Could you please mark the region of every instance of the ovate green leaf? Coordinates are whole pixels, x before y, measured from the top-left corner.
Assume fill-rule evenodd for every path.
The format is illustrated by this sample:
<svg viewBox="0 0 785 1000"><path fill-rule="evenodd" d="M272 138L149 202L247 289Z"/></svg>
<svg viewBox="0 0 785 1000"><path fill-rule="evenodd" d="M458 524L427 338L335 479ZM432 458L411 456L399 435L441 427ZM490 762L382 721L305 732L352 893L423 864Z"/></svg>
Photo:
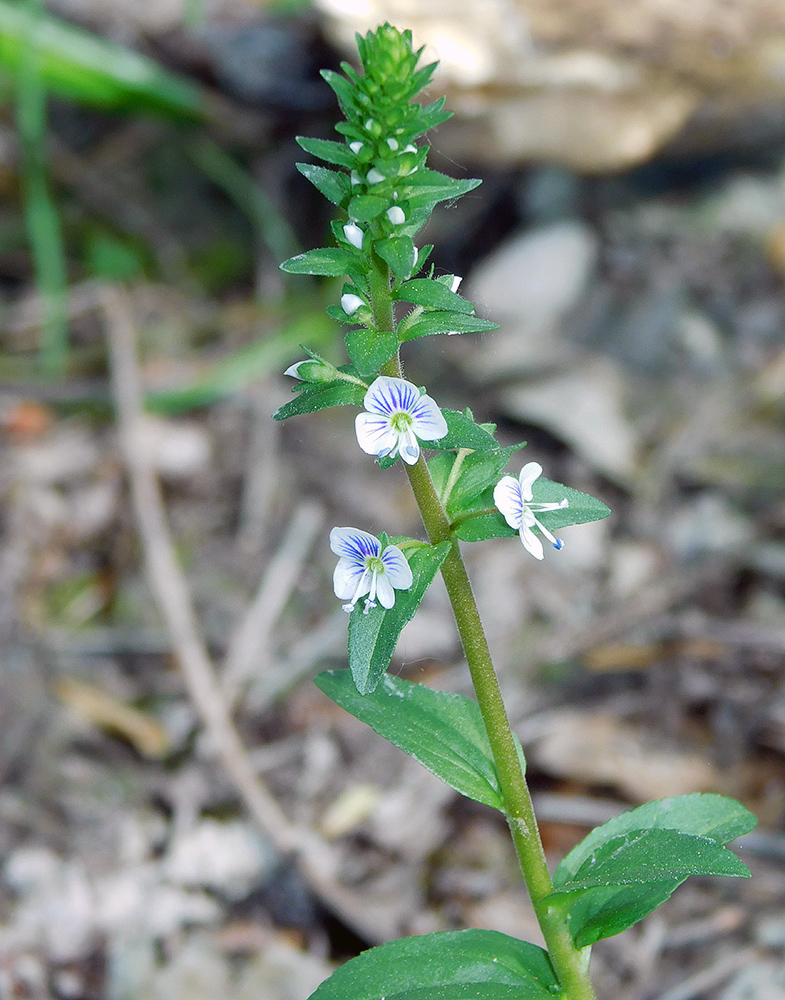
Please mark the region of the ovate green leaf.
<svg viewBox="0 0 785 1000"><path fill-rule="evenodd" d="M472 304L436 280L425 278L415 278L402 284L395 292L395 296L398 300L420 305L467 314L471 314L475 311Z"/></svg>
<svg viewBox="0 0 785 1000"><path fill-rule="evenodd" d="M434 546L424 546L407 555L413 575L413 582L408 590L395 592L395 605L389 610L379 605L365 614L362 600L358 603L350 615L348 642L349 664L357 690L362 694L367 694L375 690L390 662L401 631L405 625L414 615L428 587L450 549L452 543L444 542Z"/></svg>
<svg viewBox="0 0 785 1000"><path fill-rule="evenodd" d="M398 343L396 335L390 332L377 332L363 328L350 331L346 334L345 341L349 357L353 365L361 377L368 377L377 373L381 366L395 354L398 347Z"/></svg>
<svg viewBox="0 0 785 1000"><path fill-rule="evenodd" d="M336 205L341 205L349 194L349 180L345 175L317 165L304 163L295 163L296 169L318 189L323 196Z"/></svg>
<svg viewBox="0 0 785 1000"><path fill-rule="evenodd" d="M349 671L326 671L314 679L318 687L344 709L368 725L387 740L407 753L461 794L504 812L504 803L490 747L478 704L462 695L432 689L386 674L371 694L358 694ZM523 752L518 742L518 751L523 766Z"/></svg>
<svg viewBox="0 0 785 1000"><path fill-rule="evenodd" d="M541 948L494 931L480 930L465 930L433 933L394 941L366 951L343 965L311 995L310 1000L452 1000L553 1000L558 984L547 955Z"/></svg>
<svg viewBox="0 0 785 1000"><path fill-rule="evenodd" d="M333 277L344 276L357 262L357 257L349 251L339 248L320 248L305 252L289 259L280 265L280 269L288 273L297 274L305 274Z"/></svg>

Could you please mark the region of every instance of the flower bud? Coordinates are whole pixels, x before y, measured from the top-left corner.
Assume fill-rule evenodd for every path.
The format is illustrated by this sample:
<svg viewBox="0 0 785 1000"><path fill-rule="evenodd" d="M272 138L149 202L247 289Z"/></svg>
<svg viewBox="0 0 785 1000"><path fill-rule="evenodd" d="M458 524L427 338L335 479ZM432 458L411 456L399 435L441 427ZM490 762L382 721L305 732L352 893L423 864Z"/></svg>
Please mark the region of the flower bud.
<svg viewBox="0 0 785 1000"><path fill-rule="evenodd" d="M337 371L334 366L321 360L313 359L307 359L294 364L285 370L284 375L308 382L320 383L332 381L336 376Z"/></svg>
<svg viewBox="0 0 785 1000"><path fill-rule="evenodd" d="M365 301L358 295L351 293L344 293L341 297L340 301L341 307L348 316L352 316L357 310L366 305Z"/></svg>
<svg viewBox="0 0 785 1000"><path fill-rule="evenodd" d="M394 225L400 225L404 223L406 219L403 209L398 206L394 206L386 211L387 218Z"/></svg>
<svg viewBox="0 0 785 1000"><path fill-rule="evenodd" d="M343 232L347 242L359 250L361 250L363 245L363 231L354 223L348 223L343 226Z"/></svg>

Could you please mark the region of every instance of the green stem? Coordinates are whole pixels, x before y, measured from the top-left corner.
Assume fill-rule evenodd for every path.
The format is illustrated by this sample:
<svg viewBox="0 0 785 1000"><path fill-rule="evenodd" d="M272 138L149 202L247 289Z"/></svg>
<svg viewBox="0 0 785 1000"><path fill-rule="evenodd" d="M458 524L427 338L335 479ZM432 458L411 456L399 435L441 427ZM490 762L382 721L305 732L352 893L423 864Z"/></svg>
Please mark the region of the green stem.
<svg viewBox="0 0 785 1000"><path fill-rule="evenodd" d="M452 542L452 548L441 568L490 744L504 799L507 819L522 872L565 1000L594 1000L595 996L588 973L589 950L576 948L563 918L545 899L553 889L529 792L521 766L479 613L465 566L448 518L437 494L424 458L421 454L417 463L405 468L430 541L434 544L447 540ZM389 269L378 257L370 274L375 324L378 330L394 329ZM401 361L396 355L382 369L382 375L402 377Z"/></svg>

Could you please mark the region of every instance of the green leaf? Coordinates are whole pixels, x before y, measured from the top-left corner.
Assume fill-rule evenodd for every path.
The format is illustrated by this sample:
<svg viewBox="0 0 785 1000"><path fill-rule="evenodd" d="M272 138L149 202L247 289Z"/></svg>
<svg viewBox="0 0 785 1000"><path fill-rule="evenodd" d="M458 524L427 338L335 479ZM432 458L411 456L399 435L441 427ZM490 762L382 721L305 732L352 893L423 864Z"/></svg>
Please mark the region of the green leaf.
<svg viewBox="0 0 785 1000"><path fill-rule="evenodd" d="M450 119L454 113L443 110L446 99L443 97L421 109L418 115L418 123L424 133L430 130Z"/></svg>
<svg viewBox="0 0 785 1000"><path fill-rule="evenodd" d="M459 198L479 186L481 182L479 179L469 179L459 180L426 168L422 168L404 178L402 193L412 209L430 211L436 203Z"/></svg>
<svg viewBox="0 0 785 1000"><path fill-rule="evenodd" d="M52 92L83 103L116 108L144 108L188 119L204 118L207 105L202 91L188 80L166 71L156 62L130 49L117 45L47 14L30 10L27 5L0 0L0 67L14 75L20 71L25 53L33 45L37 50L38 66L44 86Z"/></svg>
<svg viewBox="0 0 785 1000"><path fill-rule="evenodd" d="M749 877L749 870L739 858L712 838L696 836L675 830L655 828L656 829L628 831L608 840L591 853L572 878L560 884L554 894L566 894L586 889L676 879L683 880L692 875L717 875Z"/></svg>
<svg viewBox="0 0 785 1000"><path fill-rule="evenodd" d="M368 388L342 379L337 379L332 382L321 384L308 384L303 387L296 387L299 392L297 397L281 407L272 415L275 420L283 420L293 416L316 412L322 409L340 405L361 405Z"/></svg>
<svg viewBox="0 0 785 1000"><path fill-rule="evenodd" d="M462 795L504 812L504 802L488 739L478 704L459 694L435 690L386 674L376 689L370 694L358 693L348 670L323 672L315 680L316 685L345 710L368 725L377 733L408 754ZM525 770L523 750L515 739L522 766Z"/></svg>
<svg viewBox="0 0 785 1000"><path fill-rule="evenodd" d="M357 256L350 251L339 248L318 248L294 256L280 265L280 269L287 273L315 275L333 277L346 275L350 269L357 264Z"/></svg>
<svg viewBox="0 0 785 1000"><path fill-rule="evenodd" d="M379 604L365 615L362 601L357 604L349 619L348 642L349 664L356 687L361 694L367 694L375 690L390 662L401 631L405 625L413 616L434 576L450 549L451 543L443 542L435 546L423 546L407 556L413 575L413 582L407 591L396 591L394 608L385 609Z"/></svg>
<svg viewBox="0 0 785 1000"><path fill-rule="evenodd" d="M710 838L721 844L726 844L753 829L757 823L756 817L740 803L730 798L715 794L695 793L652 801L632 810L626 811L596 828L561 861L554 872L554 883L556 887L571 878L598 847L621 834L631 831L654 829L669 829L692 835Z"/></svg>
<svg viewBox="0 0 785 1000"><path fill-rule="evenodd" d="M498 324L475 316L448 311L439 310L422 313L409 325L403 320L399 329L399 336L402 341L407 341L424 336L438 334L488 332L498 329Z"/></svg>
<svg viewBox="0 0 785 1000"><path fill-rule="evenodd" d="M350 199L347 211L351 219L361 223L366 222L378 217L390 206L390 199L370 194L364 195L358 195Z"/></svg>
<svg viewBox="0 0 785 1000"><path fill-rule="evenodd" d="M448 430L447 435L437 441L423 442L423 447L443 451L465 448L483 451L500 451L501 447L494 437L485 428L474 421L471 410L467 409L462 412L448 409L441 410L447 424Z"/></svg>
<svg viewBox="0 0 785 1000"><path fill-rule="evenodd" d="M426 278L416 278L405 282L395 291L394 296L397 300L411 303L417 305L425 306L467 314L473 314L474 308L472 304L437 281Z"/></svg>
<svg viewBox="0 0 785 1000"><path fill-rule="evenodd" d="M611 510L603 503L590 495L563 485L539 478L534 482L533 499L538 502L558 502L564 498L568 499L568 507L540 513L536 517L552 532L571 525L587 523L607 517ZM483 541L491 538L516 536L518 532L507 524L502 515L496 510L493 499L493 488L489 489L463 508L454 532L461 540L469 542Z"/></svg>
<svg viewBox="0 0 785 1000"><path fill-rule="evenodd" d="M303 150L327 162L351 169L356 164L356 157L346 144L328 140L297 136L296 141Z"/></svg>
<svg viewBox="0 0 785 1000"><path fill-rule="evenodd" d="M398 343L396 335L390 332L377 332L363 328L350 331L345 337L345 341L349 357L353 365L361 377L375 375L384 363L397 353Z"/></svg>
<svg viewBox="0 0 785 1000"><path fill-rule="evenodd" d="M475 451L465 456L461 464L457 479L454 484L447 499L446 510L451 519L458 517L467 510L470 510L474 500L490 487L492 489L499 480L503 470L508 463L513 453L525 446L525 442L492 452Z"/></svg>
<svg viewBox="0 0 785 1000"><path fill-rule="evenodd" d="M415 250L412 238L408 236L397 236L379 240L374 244L374 248L381 258L388 264L396 278L404 280L411 275L415 262Z"/></svg>
<svg viewBox="0 0 785 1000"><path fill-rule="evenodd" d="M541 948L494 931L482 930L465 930L432 933L393 941L367 951L338 968L312 995L310 1000L404 1000L553 1000L558 984L547 955Z"/></svg>
<svg viewBox="0 0 785 1000"><path fill-rule="evenodd" d="M318 189L323 196L336 205L341 205L349 194L349 182L345 175L318 165L303 163L295 163L296 169Z"/></svg>
<svg viewBox="0 0 785 1000"><path fill-rule="evenodd" d="M746 867L721 845L748 832L756 823L755 817L739 803L722 796L698 793L655 801L626 812L595 829L562 860L554 874L555 898L567 908L570 932L579 948L627 929L665 901L690 874L709 874L748 875ZM659 863L659 870L654 872L648 867L643 874L646 880L625 884L603 885L582 889L575 888L580 878L606 864L606 856L617 852L627 865L631 850L626 839L644 835L648 838L631 852L643 850L650 862ZM701 853L704 861L709 861L705 846L713 844L722 863L734 870L708 872L705 863L699 871L685 871L683 841L674 844L672 836L694 840L692 849ZM634 857L625 874L635 876ZM669 837L668 843L653 843L654 838Z"/></svg>

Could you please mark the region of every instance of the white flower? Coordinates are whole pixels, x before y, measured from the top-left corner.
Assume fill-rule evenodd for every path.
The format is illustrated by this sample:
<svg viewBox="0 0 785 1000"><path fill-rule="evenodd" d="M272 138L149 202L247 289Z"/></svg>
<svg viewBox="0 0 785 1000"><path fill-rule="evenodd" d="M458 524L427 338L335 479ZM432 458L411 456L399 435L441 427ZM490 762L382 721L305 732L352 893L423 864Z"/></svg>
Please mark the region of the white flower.
<svg viewBox="0 0 785 1000"><path fill-rule="evenodd" d="M341 296L340 301L341 306L347 316L351 316L360 308L366 305L365 301L358 295L351 293L346 293Z"/></svg>
<svg viewBox="0 0 785 1000"><path fill-rule="evenodd" d="M434 400L426 394L421 394L415 385L403 379L380 375L370 386L363 402L366 412L358 414L355 423L358 442L364 452L382 457L395 457L399 454L406 463L412 465L417 462L420 452L419 439L427 441L438 440L446 435L448 429L445 419Z"/></svg>
<svg viewBox="0 0 785 1000"><path fill-rule="evenodd" d="M413 582L412 570L400 549L392 544L383 548L379 539L367 532L349 527L334 527L330 534L330 546L332 551L340 557L334 572L333 581L335 596L342 600L349 600L342 608L350 614L358 600L366 595L364 615L379 602L385 609L393 608L395 601L395 590L407 590Z"/></svg>
<svg viewBox="0 0 785 1000"><path fill-rule="evenodd" d="M517 480L511 476L505 476L496 485L493 496L495 505L502 514L509 526L519 531L521 541L528 552L538 559L543 560L543 545L532 529L535 525L545 537L549 539L557 550L563 548L563 542L555 537L537 518L535 514L564 508L569 505L566 498L558 502L533 502L532 484L542 474L542 467L536 462L525 464Z"/></svg>
<svg viewBox="0 0 785 1000"><path fill-rule="evenodd" d="M385 179L384 175L376 168L371 168L366 175L367 184L374 185L383 182Z"/></svg>
<svg viewBox="0 0 785 1000"><path fill-rule="evenodd" d="M394 225L399 225L405 222L406 218L403 209L398 206L394 206L387 210L386 214L390 222Z"/></svg>
<svg viewBox="0 0 785 1000"><path fill-rule="evenodd" d="M343 228L344 236L349 243L359 250L362 249L364 233L355 223L347 223Z"/></svg>

